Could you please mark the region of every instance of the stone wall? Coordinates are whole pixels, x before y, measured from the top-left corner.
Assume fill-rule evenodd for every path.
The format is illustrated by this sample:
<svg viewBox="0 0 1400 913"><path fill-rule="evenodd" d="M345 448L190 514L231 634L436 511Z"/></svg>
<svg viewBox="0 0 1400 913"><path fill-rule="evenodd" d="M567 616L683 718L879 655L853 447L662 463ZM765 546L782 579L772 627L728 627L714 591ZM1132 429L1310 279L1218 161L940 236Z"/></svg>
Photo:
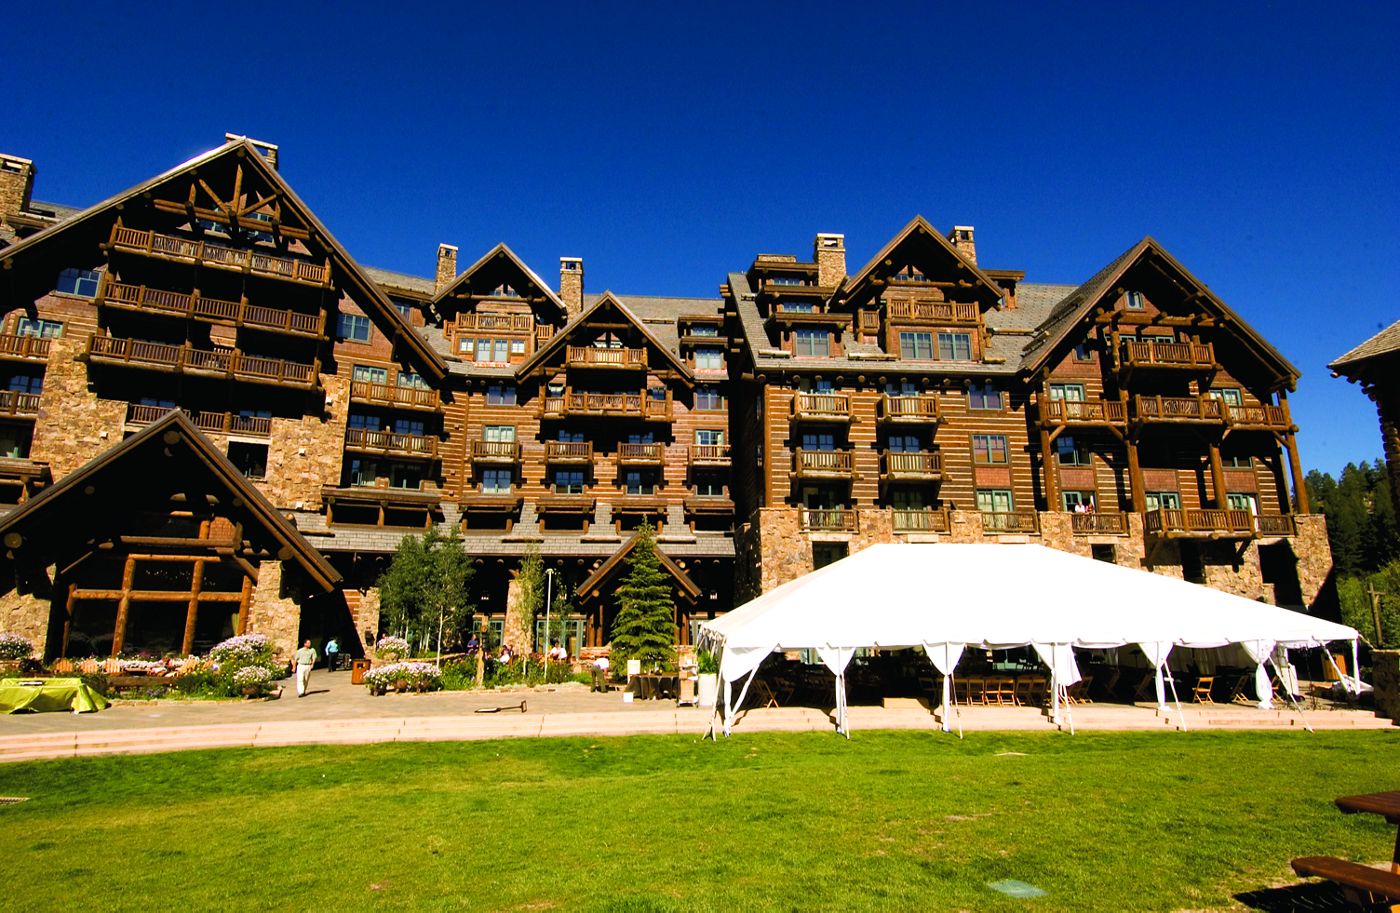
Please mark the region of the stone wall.
<svg viewBox="0 0 1400 913"><path fill-rule="evenodd" d="M515 656L530 650L533 640L531 628L532 613L522 604L519 580L513 571L507 589L507 610L505 615L502 638L504 644L509 645Z"/></svg>
<svg viewBox="0 0 1400 913"><path fill-rule="evenodd" d="M357 635L361 639L363 648L367 656L373 646L379 630L380 620L380 590L376 587L370 587L354 601L347 600ZM365 641L366 631L369 639Z"/></svg>
<svg viewBox="0 0 1400 913"><path fill-rule="evenodd" d="M321 489L323 484L338 485L340 481L348 407L349 379L333 374L321 374L320 378L326 394L326 405L323 415L293 419L273 418L265 481L258 486L274 505L281 508L318 510L322 502Z"/></svg>
<svg viewBox="0 0 1400 913"><path fill-rule="evenodd" d="M258 584L254 590L249 611L245 633L261 633L271 638L280 656L289 661L298 645L301 610L293 587L284 583L284 565L277 561L264 561L259 564Z"/></svg>
<svg viewBox="0 0 1400 913"><path fill-rule="evenodd" d="M1291 545L1298 560L1298 572L1304 605L1312 606L1317 602L1333 571L1333 562L1327 532L1326 519L1320 514L1296 516L1297 536Z"/></svg>
<svg viewBox="0 0 1400 913"><path fill-rule="evenodd" d="M1377 715L1400 722L1400 650L1375 650L1372 654L1372 683Z"/></svg>
<svg viewBox="0 0 1400 913"><path fill-rule="evenodd" d="M127 404L121 401L101 399L89 391L87 365L74 358L84 350L85 340L76 336L63 336L52 339L30 454L32 460L49 464L55 482L122 440Z"/></svg>
<svg viewBox="0 0 1400 913"><path fill-rule="evenodd" d="M43 656L46 652L51 603L50 599L32 592L21 594L13 589L0 596L0 632L10 633L23 637L33 645L37 656Z"/></svg>

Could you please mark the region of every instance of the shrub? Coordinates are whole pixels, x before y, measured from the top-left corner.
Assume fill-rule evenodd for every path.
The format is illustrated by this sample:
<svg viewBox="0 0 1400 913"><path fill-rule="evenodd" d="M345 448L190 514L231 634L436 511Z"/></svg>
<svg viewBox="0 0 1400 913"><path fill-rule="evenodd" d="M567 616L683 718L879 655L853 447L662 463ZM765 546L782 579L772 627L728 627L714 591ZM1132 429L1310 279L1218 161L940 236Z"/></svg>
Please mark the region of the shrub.
<svg viewBox="0 0 1400 913"><path fill-rule="evenodd" d="M221 679L219 673L209 668L201 667L177 677L172 682L172 686L181 694L196 696L214 696L227 694L229 690Z"/></svg>
<svg viewBox="0 0 1400 913"><path fill-rule="evenodd" d="M402 638L391 636L384 636L376 643L374 649L376 658L391 662L396 662L407 657L410 649L408 642Z"/></svg>
<svg viewBox="0 0 1400 913"><path fill-rule="evenodd" d="M230 638L214 646L210 651L210 657L222 670L233 671L250 666L272 667L275 648L270 639L264 634L246 634Z"/></svg>
<svg viewBox="0 0 1400 913"><path fill-rule="evenodd" d="M10 633L0 633L0 660L20 660L30 657L34 651L34 646L26 639L18 635Z"/></svg>
<svg viewBox="0 0 1400 913"><path fill-rule="evenodd" d="M104 697L111 697L113 692L107 675L102 672L95 672L91 673L81 673L80 676L82 682L94 691Z"/></svg>
<svg viewBox="0 0 1400 913"><path fill-rule="evenodd" d="M407 690L422 691L433 691L441 689L443 685L443 673L438 667L430 663L418 662L400 662L372 668L365 676L364 683L374 691L382 693L390 688L396 688L399 682L403 682Z"/></svg>
<svg viewBox="0 0 1400 913"><path fill-rule="evenodd" d="M700 674L714 674L718 673L718 663L714 655L708 650L700 649L697 654L697 672Z"/></svg>
<svg viewBox="0 0 1400 913"><path fill-rule="evenodd" d="M269 692L273 681L276 677L274 670L265 666L253 665L241 668L234 673L231 678L232 683L239 692L249 696L262 696Z"/></svg>
<svg viewBox="0 0 1400 913"><path fill-rule="evenodd" d="M476 661L472 660L456 660L445 663L442 668L442 686L444 690L467 690L476 686Z"/></svg>

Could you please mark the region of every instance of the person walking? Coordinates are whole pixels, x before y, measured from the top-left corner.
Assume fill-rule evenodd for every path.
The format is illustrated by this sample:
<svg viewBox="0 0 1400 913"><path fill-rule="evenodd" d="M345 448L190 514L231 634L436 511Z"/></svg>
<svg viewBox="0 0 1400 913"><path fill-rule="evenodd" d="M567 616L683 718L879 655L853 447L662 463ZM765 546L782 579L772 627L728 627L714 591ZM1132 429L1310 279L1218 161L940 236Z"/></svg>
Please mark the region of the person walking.
<svg viewBox="0 0 1400 913"><path fill-rule="evenodd" d="M339 649L338 642L335 638L331 638L326 644L327 672L337 672L338 664Z"/></svg>
<svg viewBox="0 0 1400 913"><path fill-rule="evenodd" d="M313 647L310 639L306 639L301 648L297 650L294 657L295 661L295 677L297 694L298 698L304 697L308 687L310 673L319 656Z"/></svg>

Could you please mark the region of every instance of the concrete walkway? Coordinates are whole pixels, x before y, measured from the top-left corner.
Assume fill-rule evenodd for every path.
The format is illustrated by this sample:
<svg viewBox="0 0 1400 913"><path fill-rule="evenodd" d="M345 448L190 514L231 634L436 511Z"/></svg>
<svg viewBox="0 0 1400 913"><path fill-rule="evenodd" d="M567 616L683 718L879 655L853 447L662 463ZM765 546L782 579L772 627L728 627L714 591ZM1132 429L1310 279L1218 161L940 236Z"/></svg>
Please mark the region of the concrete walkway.
<svg viewBox="0 0 1400 913"><path fill-rule="evenodd" d="M670 701L624 703L619 693L595 694L579 684L491 691L373 696L363 687L349 685L349 672L329 674L319 670L312 675L310 693L299 700L288 687L278 701L117 701L105 712L81 715L57 713L0 716L0 762L209 748L406 741L448 741L527 737L662 734L704 735L712 718L707 708L677 707ZM1290 708L1268 711L1232 705L1186 705L1182 711L1187 730L1254 729L1302 729L1302 719ZM1071 718L1077 731L1158 730L1178 727L1177 713L1161 716L1150 706L1098 704L1074 707ZM938 729L939 717L916 701L894 699L881 706L851 706L848 713L853 733L881 729ZM825 709L792 707L745 711L736 723L735 735L756 731L834 731L832 715ZM963 707L949 723L966 731L1053 730L1045 712L1033 708ZM1303 717L1315 729L1393 728L1391 722L1360 710L1306 708ZM481 708L510 707L495 713L477 713ZM525 714L518 709L521 700L528 702Z"/></svg>

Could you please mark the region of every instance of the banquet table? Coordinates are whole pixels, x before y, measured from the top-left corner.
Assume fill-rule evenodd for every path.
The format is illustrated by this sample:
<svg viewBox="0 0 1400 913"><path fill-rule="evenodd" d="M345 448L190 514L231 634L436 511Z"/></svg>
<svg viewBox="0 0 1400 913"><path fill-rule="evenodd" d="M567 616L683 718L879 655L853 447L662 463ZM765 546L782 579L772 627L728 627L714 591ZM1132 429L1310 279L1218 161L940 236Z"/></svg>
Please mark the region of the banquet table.
<svg viewBox="0 0 1400 913"><path fill-rule="evenodd" d="M6 678L0 681L0 713L59 711L71 711L77 713L99 711L109 706L109 701L85 684L81 678L44 678L40 679Z"/></svg>

